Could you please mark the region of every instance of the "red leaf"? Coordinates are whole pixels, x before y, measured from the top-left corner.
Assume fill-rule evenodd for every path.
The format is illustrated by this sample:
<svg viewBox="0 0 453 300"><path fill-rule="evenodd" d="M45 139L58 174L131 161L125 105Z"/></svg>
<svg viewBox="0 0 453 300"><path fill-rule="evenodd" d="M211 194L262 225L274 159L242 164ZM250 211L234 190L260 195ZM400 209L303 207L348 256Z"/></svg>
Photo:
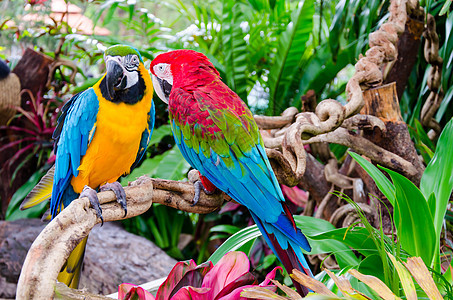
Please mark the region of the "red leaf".
<svg viewBox="0 0 453 300"><path fill-rule="evenodd" d="M277 270L280 270L280 272L283 272L283 270L280 266L276 266L271 272L267 274L265 280L259 285L263 287L268 286L271 279L275 279L276 274Z"/></svg>
<svg viewBox="0 0 453 300"><path fill-rule="evenodd" d="M210 296L210 288L196 288L189 286L182 288L173 296L172 296L171 300L213 300Z"/></svg>
<svg viewBox="0 0 453 300"><path fill-rule="evenodd" d="M256 279L251 273L247 272L235 280L231 282L227 285L216 295L215 294L215 299L220 299L227 295L228 295L238 288L241 287L248 286L252 286L257 284L257 280ZM231 299L233 298L228 298Z"/></svg>
<svg viewBox="0 0 453 300"><path fill-rule="evenodd" d="M169 299L172 293L174 288L176 287L179 282L187 272L196 268L197 266L193 259L189 261L178 262L173 268L170 272L166 280L162 283L157 292L156 299L161 300L165 300Z"/></svg>
<svg viewBox="0 0 453 300"><path fill-rule="evenodd" d="M287 186L283 185L281 185L281 187L284 197L289 200L293 203L300 207L305 207L306 204L308 199L308 193L305 191L295 186L291 188Z"/></svg>
<svg viewBox="0 0 453 300"><path fill-rule="evenodd" d="M211 287L210 294L211 298L209 299L214 299L222 290L225 287L229 284L242 276L249 271L250 262L244 252L233 251L227 253L212 269L205 277L203 281L202 287Z"/></svg>
<svg viewBox="0 0 453 300"><path fill-rule="evenodd" d="M171 293L169 296L170 300L181 288L190 286L194 288L201 288L203 280L205 276L213 267L213 263L209 261L202 264L191 270L187 271L184 275L179 281L173 288Z"/></svg>
<svg viewBox="0 0 453 300"><path fill-rule="evenodd" d="M154 296L151 293L136 285L128 283L123 283L119 286L118 291L118 299L121 300L127 300L138 299L134 297L136 294L139 300L155 300Z"/></svg>
<svg viewBox="0 0 453 300"><path fill-rule="evenodd" d="M222 214L226 212L233 211L237 210L240 206L240 204L232 202L227 202L226 204L222 206L221 211L220 209L219 214Z"/></svg>

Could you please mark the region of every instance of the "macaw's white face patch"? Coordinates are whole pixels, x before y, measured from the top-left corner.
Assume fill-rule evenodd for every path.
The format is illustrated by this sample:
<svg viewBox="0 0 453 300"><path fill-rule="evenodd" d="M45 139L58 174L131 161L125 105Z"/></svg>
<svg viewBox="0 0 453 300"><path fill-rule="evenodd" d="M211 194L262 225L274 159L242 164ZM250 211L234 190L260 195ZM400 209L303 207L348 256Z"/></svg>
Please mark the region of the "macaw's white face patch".
<svg viewBox="0 0 453 300"><path fill-rule="evenodd" d="M171 91L173 83L173 76L171 70L170 65L166 63L159 63L153 67L154 74L152 75L153 85L156 92L160 99L164 102L168 104L169 98Z"/></svg>

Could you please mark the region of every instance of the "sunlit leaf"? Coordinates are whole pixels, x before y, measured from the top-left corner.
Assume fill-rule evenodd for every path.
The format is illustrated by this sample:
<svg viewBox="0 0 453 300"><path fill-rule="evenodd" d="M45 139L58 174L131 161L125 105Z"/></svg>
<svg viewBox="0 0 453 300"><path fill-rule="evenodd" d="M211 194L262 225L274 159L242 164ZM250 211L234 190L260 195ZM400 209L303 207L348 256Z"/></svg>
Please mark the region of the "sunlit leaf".
<svg viewBox="0 0 453 300"><path fill-rule="evenodd" d="M420 189L425 198L427 199L434 193L436 201L436 208L434 212L434 224L437 236L439 239L442 225L446 210L447 205L451 195L453 187L453 153L452 149L453 141L453 119L451 119L444 128L439 138L434 156L426 168L420 183Z"/></svg>
<svg viewBox="0 0 453 300"><path fill-rule="evenodd" d="M388 253L387 253L396 269L403 289L406 297L409 300L415 300L417 299L417 295L414 283L413 282L411 275L408 271L392 254Z"/></svg>
<svg viewBox="0 0 453 300"><path fill-rule="evenodd" d="M382 297L385 300L401 299L394 294L381 280L373 276L365 275L357 271L357 270L352 269L347 272L349 273L361 281L366 284Z"/></svg>
<svg viewBox="0 0 453 300"><path fill-rule="evenodd" d="M433 221L427 201L417 187L413 183L403 176L395 172L388 169L382 168L390 175L395 186L394 222L397 229L398 237L402 246L410 255L422 257L426 264L430 265L433 259L434 253L436 246L436 236Z"/></svg>
<svg viewBox="0 0 453 300"><path fill-rule="evenodd" d="M426 266L420 257L412 257L407 260L406 264L403 262L406 267L415 279L422 289L423 289L430 299L443 299L431 275Z"/></svg>

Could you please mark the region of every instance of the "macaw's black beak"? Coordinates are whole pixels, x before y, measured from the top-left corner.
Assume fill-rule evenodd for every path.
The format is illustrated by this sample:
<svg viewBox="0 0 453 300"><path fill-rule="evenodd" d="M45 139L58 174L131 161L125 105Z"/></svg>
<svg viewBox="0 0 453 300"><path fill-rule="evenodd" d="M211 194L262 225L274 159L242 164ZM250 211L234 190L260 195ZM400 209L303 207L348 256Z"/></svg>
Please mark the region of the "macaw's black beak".
<svg viewBox="0 0 453 300"><path fill-rule="evenodd" d="M169 82L158 77L153 75L153 84L155 88L155 90L161 100L168 104L169 98L171 92L172 86Z"/></svg>
<svg viewBox="0 0 453 300"><path fill-rule="evenodd" d="M113 60L108 60L106 66L107 70L106 75L107 91L110 98L110 99L114 99L116 91L124 89L127 85L127 78L124 74L122 66L117 62Z"/></svg>

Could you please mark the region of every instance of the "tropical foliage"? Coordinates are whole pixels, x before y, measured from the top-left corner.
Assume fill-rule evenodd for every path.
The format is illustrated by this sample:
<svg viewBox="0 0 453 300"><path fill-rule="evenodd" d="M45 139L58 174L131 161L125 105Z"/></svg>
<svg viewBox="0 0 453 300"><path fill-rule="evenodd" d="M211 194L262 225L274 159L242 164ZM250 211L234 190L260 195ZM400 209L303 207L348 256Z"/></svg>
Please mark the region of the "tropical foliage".
<svg viewBox="0 0 453 300"><path fill-rule="evenodd" d="M8 193L1 193L5 220L40 217L46 209L45 204L32 210L20 211L19 207L22 200L53 163L51 134L61 105L74 94L93 84L105 70L101 63L103 49L117 43L133 44L139 50L148 63L159 52L181 48L188 48L203 52L210 58L226 83L258 114L278 115L291 105L300 108L305 104L300 97L312 90L319 100L331 98L345 104L347 97L345 91L347 81L352 76L357 58L368 50L368 35L388 19L389 1L366 0L312 0L298 1L253 0L191 1L175 0L153 1L95 1L67 0L66 4L76 5L92 24L90 33L78 31L66 17L45 19L52 9L51 1L35 1L9 0L0 3L0 56L13 69L26 46L56 59L67 59L76 63L78 72L73 85L64 66L57 68L50 87L45 87L30 101L17 108L17 116L1 129L0 146L1 153L14 153L1 161L0 175ZM365 274L384 284L393 296L410 298L414 291L422 298L429 294L408 265L411 256L420 257L431 273L422 277L435 283L443 297L452 297L452 219L453 156L451 149L453 142L453 75L452 71L453 47L451 0L437 1L421 1L421 6L435 17L439 37L440 55L443 61L441 83L443 100L434 117L443 130L438 139L430 139L429 129L420 122L420 113L429 93L430 66L426 61L421 46L400 103L402 118L406 123L418 154L423 157L426 168L419 183L414 183L395 171L378 166L342 146L331 144L329 149L341 163L353 159L369 174L382 194L378 222L371 224L361 206L350 199L351 195L334 188L338 201L350 206L358 216L358 221L347 227L334 226L329 221L309 216L295 216L296 223L306 234L312 247L310 255L322 257L322 267L333 261L331 273L316 266L317 279L324 283L336 296L378 298L380 294L364 281L351 278L350 274ZM205 215L190 214L157 204L144 215L122 222L126 229L150 239L175 259L192 261L177 263L155 298L184 293L193 295L207 293L214 299L242 291L244 287L259 282L275 291L277 284L290 298L295 296L283 286L273 281L278 260L263 241L247 210L234 203L226 203L220 211ZM186 180L189 166L173 142L165 104L156 98L156 126L144 162L120 181L124 184L143 174L170 180ZM285 194L291 209L299 214L306 210L308 195L295 190ZM155 299L140 288L132 285L123 285L120 289L120 299ZM229 271L236 271L230 281L214 292L212 278ZM335 275L349 278L351 289L346 290ZM291 284L290 275L284 274L280 281L287 285ZM111 33L103 36L94 28L104 28ZM375 199L375 195L366 195L366 202ZM258 281L250 274L250 263ZM317 163L327 163L318 155Z"/></svg>

